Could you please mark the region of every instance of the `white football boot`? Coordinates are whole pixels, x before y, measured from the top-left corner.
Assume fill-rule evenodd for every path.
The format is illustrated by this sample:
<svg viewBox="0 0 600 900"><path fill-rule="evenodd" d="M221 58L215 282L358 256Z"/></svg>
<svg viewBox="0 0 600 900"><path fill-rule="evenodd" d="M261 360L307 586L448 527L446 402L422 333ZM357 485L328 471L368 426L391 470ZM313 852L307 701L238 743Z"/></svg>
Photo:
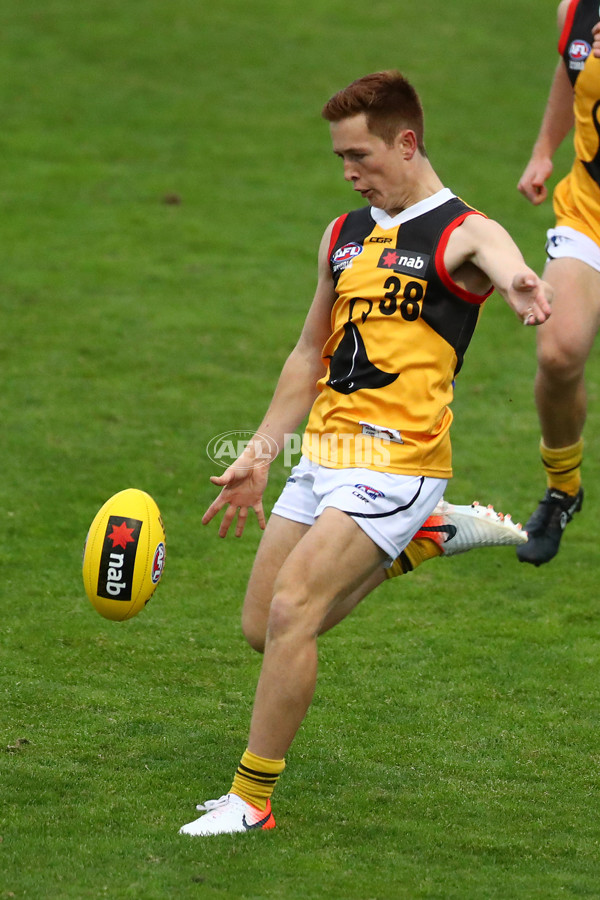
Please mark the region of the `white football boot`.
<svg viewBox="0 0 600 900"><path fill-rule="evenodd" d="M256 830L264 830L274 828L276 824L271 810L271 802L267 799L267 805L264 811L253 806L234 793L229 793L216 800L209 800L197 806L197 810L204 810L205 814L185 825L179 830L179 834L185 834L195 836L206 836L220 834L228 834Z"/></svg>
<svg viewBox="0 0 600 900"><path fill-rule="evenodd" d="M504 515L495 511L492 506L483 507L476 501L469 506L455 506L442 499L413 539L428 538L434 541L440 548L443 556L451 556L476 548L526 544L528 537L527 533L520 524L515 524L510 515Z"/></svg>

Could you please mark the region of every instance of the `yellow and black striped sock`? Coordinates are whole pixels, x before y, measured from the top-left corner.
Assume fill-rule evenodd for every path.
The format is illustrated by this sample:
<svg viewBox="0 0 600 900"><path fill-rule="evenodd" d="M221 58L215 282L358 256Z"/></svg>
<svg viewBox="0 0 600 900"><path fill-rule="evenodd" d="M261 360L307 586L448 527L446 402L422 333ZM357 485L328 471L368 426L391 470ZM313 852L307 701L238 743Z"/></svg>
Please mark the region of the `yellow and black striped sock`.
<svg viewBox="0 0 600 900"><path fill-rule="evenodd" d="M280 775L285 767L285 760L275 760L263 758L252 753L246 748L238 767L230 791L252 805L263 811L266 809L267 801L271 796Z"/></svg>
<svg viewBox="0 0 600 900"><path fill-rule="evenodd" d="M436 556L442 555L442 550L434 541L428 538L421 538L417 539L413 539L401 554L394 561L392 565L385 570L386 577L391 578L399 576L413 570L424 562Z"/></svg>
<svg viewBox="0 0 600 900"><path fill-rule="evenodd" d="M562 448L547 448L541 440L540 445L540 451L543 465L546 471L548 487L563 491L570 495L575 496L581 486L581 466L583 454L583 438L576 443Z"/></svg>

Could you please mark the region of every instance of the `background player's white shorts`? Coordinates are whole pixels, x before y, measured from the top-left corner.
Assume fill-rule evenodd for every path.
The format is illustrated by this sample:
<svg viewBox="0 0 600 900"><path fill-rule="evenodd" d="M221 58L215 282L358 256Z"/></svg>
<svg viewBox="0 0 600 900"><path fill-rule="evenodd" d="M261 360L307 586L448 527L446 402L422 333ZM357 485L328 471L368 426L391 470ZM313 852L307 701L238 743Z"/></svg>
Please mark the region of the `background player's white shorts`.
<svg viewBox="0 0 600 900"><path fill-rule="evenodd" d="M568 226L559 226L547 231L546 253L549 259L566 258L574 258L584 262L596 270L600 272L600 248L590 237Z"/></svg>
<svg viewBox="0 0 600 900"><path fill-rule="evenodd" d="M325 508L333 507L347 513L389 557L388 566L402 552L442 497L447 484L447 480L415 476L396 475L363 468L336 469L323 467L303 456L293 470L271 513L311 526Z"/></svg>

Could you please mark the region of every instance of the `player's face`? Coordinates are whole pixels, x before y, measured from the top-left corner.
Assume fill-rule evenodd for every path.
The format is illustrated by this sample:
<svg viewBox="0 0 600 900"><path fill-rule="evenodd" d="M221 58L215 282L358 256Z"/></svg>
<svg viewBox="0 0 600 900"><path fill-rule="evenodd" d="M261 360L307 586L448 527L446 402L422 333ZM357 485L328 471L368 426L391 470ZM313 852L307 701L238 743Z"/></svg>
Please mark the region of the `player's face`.
<svg viewBox="0 0 600 900"><path fill-rule="evenodd" d="M330 124L334 153L341 158L344 164L344 178L352 183L355 191L361 194L371 205L388 211L404 207L404 198L406 194L406 173L402 148L402 131L391 146L369 131L365 114L355 116Z"/></svg>

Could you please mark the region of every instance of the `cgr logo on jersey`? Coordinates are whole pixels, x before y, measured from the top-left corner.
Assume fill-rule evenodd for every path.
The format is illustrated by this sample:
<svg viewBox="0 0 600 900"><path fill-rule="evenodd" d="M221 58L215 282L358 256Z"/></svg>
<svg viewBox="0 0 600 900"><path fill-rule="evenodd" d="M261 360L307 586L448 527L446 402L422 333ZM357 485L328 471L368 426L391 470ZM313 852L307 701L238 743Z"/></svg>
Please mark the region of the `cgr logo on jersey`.
<svg viewBox="0 0 600 900"><path fill-rule="evenodd" d="M383 268L406 274L423 276L427 268L429 262L430 256L426 254L398 249L395 250L387 249L382 252L377 266Z"/></svg>
<svg viewBox="0 0 600 900"><path fill-rule="evenodd" d="M351 266L354 259L363 252L363 246L354 242L350 242L337 249L331 258L332 268L333 272L335 273Z"/></svg>
<svg viewBox="0 0 600 900"><path fill-rule="evenodd" d="M364 493L372 499L376 499L385 497L384 493L370 486L363 484L356 484L355 487L356 488Z"/></svg>
<svg viewBox="0 0 600 900"><path fill-rule="evenodd" d="M98 596L121 601L130 601L132 594L132 584L134 568L142 521L121 516L110 516L107 524L100 562L97 592Z"/></svg>
<svg viewBox="0 0 600 900"><path fill-rule="evenodd" d="M578 39L572 41L569 47L569 68L572 70L582 70L584 66L585 61L591 52L591 45L584 40Z"/></svg>

